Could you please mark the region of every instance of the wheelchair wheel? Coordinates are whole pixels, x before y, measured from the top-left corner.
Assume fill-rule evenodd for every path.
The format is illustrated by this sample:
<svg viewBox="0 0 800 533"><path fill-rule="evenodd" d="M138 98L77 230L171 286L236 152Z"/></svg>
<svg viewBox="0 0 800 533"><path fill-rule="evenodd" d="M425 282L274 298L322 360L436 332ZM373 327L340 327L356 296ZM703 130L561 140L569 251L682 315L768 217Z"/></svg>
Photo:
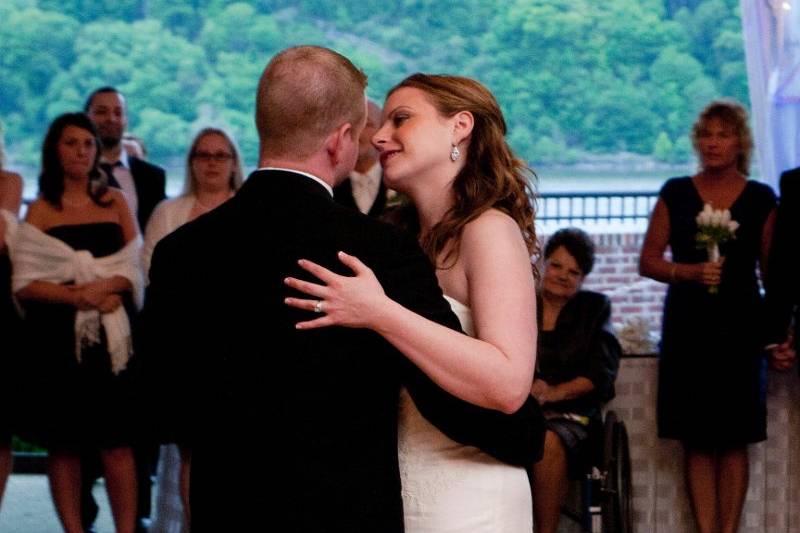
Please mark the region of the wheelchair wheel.
<svg viewBox="0 0 800 533"><path fill-rule="evenodd" d="M604 481L602 489L602 533L632 533L632 511L631 470L627 430L624 424L618 417L614 411L609 411L606 416L604 424L604 438L603 461Z"/></svg>

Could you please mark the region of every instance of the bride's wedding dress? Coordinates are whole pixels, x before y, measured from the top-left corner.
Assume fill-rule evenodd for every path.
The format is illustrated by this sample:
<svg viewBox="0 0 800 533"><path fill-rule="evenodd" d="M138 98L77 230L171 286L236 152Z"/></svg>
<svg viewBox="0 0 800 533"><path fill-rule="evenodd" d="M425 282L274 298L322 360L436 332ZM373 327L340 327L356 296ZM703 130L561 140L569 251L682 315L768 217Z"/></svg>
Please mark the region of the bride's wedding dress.
<svg viewBox="0 0 800 533"><path fill-rule="evenodd" d="M462 445L448 438L422 417L408 393L403 389L400 402L398 448L406 533L530 533L532 529L532 512L530 487L525 469L502 463L474 447ZM466 334L474 336L471 310L456 300L446 297Z"/></svg>

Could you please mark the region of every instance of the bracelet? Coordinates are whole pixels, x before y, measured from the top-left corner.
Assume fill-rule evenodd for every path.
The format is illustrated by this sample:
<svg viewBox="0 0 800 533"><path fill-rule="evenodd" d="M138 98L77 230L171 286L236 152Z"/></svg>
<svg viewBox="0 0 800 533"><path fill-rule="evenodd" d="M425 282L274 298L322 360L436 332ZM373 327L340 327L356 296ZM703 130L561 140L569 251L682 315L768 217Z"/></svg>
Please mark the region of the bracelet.
<svg viewBox="0 0 800 533"><path fill-rule="evenodd" d="M672 265L670 273L670 281L672 282L676 282L677 280L676 275L677 267L677 263L672 263Z"/></svg>

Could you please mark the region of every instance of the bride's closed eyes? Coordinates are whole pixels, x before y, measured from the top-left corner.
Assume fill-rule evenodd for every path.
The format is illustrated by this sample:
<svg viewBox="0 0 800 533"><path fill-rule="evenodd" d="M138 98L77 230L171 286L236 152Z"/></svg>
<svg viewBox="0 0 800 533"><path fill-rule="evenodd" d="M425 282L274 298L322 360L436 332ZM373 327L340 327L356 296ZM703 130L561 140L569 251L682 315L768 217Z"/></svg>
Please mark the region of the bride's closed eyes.
<svg viewBox="0 0 800 533"><path fill-rule="evenodd" d="M387 120L390 120L393 126L397 127L410 118L411 114L405 109L397 108L388 115Z"/></svg>
<svg viewBox="0 0 800 533"><path fill-rule="evenodd" d="M392 117L392 122L395 127L398 127L410 117L406 114L397 114Z"/></svg>

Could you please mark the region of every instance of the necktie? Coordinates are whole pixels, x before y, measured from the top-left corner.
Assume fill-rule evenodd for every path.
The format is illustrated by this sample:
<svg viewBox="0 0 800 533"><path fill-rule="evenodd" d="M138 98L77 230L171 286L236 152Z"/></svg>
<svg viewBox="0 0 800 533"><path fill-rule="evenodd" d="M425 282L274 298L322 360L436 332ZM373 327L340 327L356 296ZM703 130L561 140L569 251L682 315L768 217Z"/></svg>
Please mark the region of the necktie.
<svg viewBox="0 0 800 533"><path fill-rule="evenodd" d="M118 166L122 166L121 162L118 161L112 164L105 162L100 163L99 166L107 176L107 184L111 187L117 188L121 188L119 183L114 176L113 169Z"/></svg>

